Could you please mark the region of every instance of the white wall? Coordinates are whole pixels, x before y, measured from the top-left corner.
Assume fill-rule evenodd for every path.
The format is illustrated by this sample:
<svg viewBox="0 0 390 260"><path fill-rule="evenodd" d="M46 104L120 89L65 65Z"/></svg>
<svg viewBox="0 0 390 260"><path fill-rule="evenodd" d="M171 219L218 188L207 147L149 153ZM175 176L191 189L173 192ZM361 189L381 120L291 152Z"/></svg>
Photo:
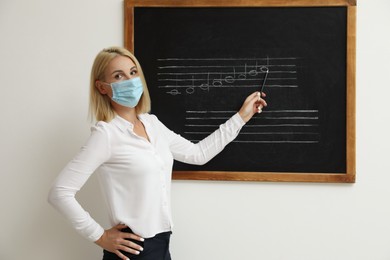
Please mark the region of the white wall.
<svg viewBox="0 0 390 260"><path fill-rule="evenodd" d="M315 260L390 260L390 188L390 173L387 167L390 125L389 106L390 86L387 79L390 74L390 0L360 0L358 4L357 79L357 182L353 184L264 183L173 181L173 212L176 225L170 249L175 260L215 259ZM89 123L87 119L88 87L89 73L93 57L104 47L123 44L123 0L0 0L0 116L1 120L0 135L1 166L0 199L0 260L29 259L101 259L101 249L80 237L45 201L50 184L61 169L73 156L89 135ZM94 176L80 193L79 199L97 220L107 226L107 222L96 180Z"/></svg>

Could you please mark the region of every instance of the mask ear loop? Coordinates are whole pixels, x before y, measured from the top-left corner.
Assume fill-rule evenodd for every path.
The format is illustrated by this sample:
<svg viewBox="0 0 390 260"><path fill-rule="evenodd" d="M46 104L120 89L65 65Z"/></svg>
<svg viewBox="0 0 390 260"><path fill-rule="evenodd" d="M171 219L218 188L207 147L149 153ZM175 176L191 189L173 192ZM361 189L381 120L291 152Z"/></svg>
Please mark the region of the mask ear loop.
<svg viewBox="0 0 390 260"><path fill-rule="evenodd" d="M103 82L105 81L96 80L95 83L96 86L96 83L100 82L100 83L111 86L111 83Z"/></svg>
<svg viewBox="0 0 390 260"><path fill-rule="evenodd" d="M98 83L110 86L111 88L112 90L112 88L111 84L98 80L95 80L95 86L102 95L106 95L107 94L107 90L103 88L101 88L98 84Z"/></svg>

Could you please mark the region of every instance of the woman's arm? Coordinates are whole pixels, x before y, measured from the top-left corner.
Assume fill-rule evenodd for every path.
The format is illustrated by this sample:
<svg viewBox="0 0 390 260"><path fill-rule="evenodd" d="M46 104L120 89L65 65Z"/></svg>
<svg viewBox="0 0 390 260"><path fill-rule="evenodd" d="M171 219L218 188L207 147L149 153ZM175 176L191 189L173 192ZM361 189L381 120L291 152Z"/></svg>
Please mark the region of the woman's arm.
<svg viewBox="0 0 390 260"><path fill-rule="evenodd" d="M167 138L170 144L170 149L173 155L174 159L182 162L191 164L202 165L206 163L223 150L226 145L236 138L242 128L252 117L256 113L260 113L263 107L267 106L266 102L260 96L260 92L255 92L247 97L239 111L223 124L220 125L218 129L202 140L195 144L178 135L171 131L161 124ZM262 97L266 97L264 93Z"/></svg>
<svg viewBox="0 0 390 260"><path fill-rule="evenodd" d="M69 162L56 179L49 193L48 199L49 203L61 213L81 235L105 249L116 254L122 259L129 259L118 250L122 250L134 254L139 254L143 249L138 245L126 239L133 239L143 241L143 238L131 233L121 232L125 225L120 224L110 229L104 230L82 207L75 198L76 193L80 190L87 180L98 167L109 159L110 155L109 135L107 129L105 129L105 123L99 122L97 126L92 128L92 133L87 143L80 151L71 162Z"/></svg>
<svg viewBox="0 0 390 260"><path fill-rule="evenodd" d="M77 155L68 163L55 180L50 190L48 197L48 202L62 214L80 234L91 241L95 241L101 237L104 232L104 230L82 207L75 198L75 195L81 188L92 174L109 156L108 135L101 126L99 127L93 127L91 135L86 144L81 149Z"/></svg>

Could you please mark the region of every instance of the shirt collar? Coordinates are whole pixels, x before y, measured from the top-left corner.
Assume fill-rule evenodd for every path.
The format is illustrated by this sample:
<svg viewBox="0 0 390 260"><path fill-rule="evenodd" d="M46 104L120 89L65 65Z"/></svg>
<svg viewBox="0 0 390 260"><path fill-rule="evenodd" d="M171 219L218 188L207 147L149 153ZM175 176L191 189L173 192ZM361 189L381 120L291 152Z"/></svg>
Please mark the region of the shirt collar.
<svg viewBox="0 0 390 260"><path fill-rule="evenodd" d="M111 122L112 123L119 128L123 132L130 128L131 129L133 129L133 124L123 118L118 115L117 114Z"/></svg>
<svg viewBox="0 0 390 260"><path fill-rule="evenodd" d="M125 131L128 129L133 129L134 125L125 119L121 117L118 115L117 114L111 122L112 123L117 126L120 130L124 132ZM141 114L139 115L138 116L139 120L145 125L145 123L148 123L144 121L144 116L145 115Z"/></svg>

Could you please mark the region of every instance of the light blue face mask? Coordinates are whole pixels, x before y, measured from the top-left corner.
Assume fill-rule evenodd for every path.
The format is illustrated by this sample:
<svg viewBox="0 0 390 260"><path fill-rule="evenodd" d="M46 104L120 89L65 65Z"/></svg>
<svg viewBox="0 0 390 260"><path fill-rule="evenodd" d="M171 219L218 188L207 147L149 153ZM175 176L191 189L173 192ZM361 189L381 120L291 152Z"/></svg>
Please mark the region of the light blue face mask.
<svg viewBox="0 0 390 260"><path fill-rule="evenodd" d="M143 93L143 86L142 81L139 76L131 79L118 82L111 83L110 85L112 89L113 97L112 95L112 100L117 103L123 106L134 108L138 103Z"/></svg>

